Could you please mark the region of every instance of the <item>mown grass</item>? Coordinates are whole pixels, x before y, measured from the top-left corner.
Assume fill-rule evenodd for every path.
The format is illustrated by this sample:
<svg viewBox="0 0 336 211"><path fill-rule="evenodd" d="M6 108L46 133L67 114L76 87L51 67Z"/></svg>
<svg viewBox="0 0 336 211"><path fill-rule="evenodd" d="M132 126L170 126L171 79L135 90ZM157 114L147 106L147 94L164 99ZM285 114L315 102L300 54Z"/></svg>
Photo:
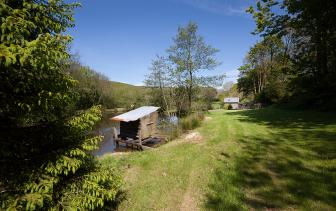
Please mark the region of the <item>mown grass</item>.
<svg viewBox="0 0 336 211"><path fill-rule="evenodd" d="M268 108L269 109L238 111L215 111L210 113L208 117L197 130L203 137L202 141L188 141L181 139L173 141L155 150L139 152L116 156L106 156L101 160L104 165L117 165L123 169L125 177L125 199L119 206L119 210L177 210L181 209L188 210L202 209L207 210L263 210L267 209L282 210L336 210L336 114L305 111L291 111Z"/></svg>

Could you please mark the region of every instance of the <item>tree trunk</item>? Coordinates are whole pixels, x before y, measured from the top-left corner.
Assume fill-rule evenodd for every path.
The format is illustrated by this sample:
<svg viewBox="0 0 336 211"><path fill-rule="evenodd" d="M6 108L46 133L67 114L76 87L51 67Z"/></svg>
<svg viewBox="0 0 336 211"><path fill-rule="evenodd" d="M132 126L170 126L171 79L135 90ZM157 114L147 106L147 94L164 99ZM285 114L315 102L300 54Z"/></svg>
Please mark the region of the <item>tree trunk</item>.
<svg viewBox="0 0 336 211"><path fill-rule="evenodd" d="M193 77L192 72L193 71L189 70L190 81L189 85L188 96L188 108L189 112L188 110L189 114L191 112L192 102L192 97L193 81Z"/></svg>

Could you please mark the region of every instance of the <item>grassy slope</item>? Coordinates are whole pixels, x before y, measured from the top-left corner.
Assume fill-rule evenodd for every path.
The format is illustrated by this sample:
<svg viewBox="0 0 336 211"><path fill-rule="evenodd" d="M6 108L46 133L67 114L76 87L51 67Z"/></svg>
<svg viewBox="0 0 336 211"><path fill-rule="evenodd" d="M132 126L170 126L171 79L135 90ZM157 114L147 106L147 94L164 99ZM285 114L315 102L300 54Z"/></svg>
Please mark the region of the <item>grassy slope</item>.
<svg viewBox="0 0 336 211"><path fill-rule="evenodd" d="M130 89L141 89L146 87L142 86L137 86L125 83L113 81L110 81L110 82L113 87L113 88L117 89L121 89L125 90Z"/></svg>
<svg viewBox="0 0 336 211"><path fill-rule="evenodd" d="M110 82L111 86L113 95L119 107L126 107L132 104L136 103L138 98L142 99L143 97L147 92L147 88L143 86L136 86L129 84L119 82L111 81Z"/></svg>
<svg viewBox="0 0 336 211"><path fill-rule="evenodd" d="M271 109L244 111L216 111L208 115L213 118L202 125L198 130L203 136L203 141L190 143L183 140L177 140L155 150L116 156L108 156L102 159L104 165L116 164L122 166L125 171L126 189L126 199L120 205L120 210L153 210L163 209L174 210L178 209L193 210L197 208L217 210L237 210L274 208L284 210L298 209L305 210L335 210L336 203L336 116L332 114L309 112L300 112Z"/></svg>

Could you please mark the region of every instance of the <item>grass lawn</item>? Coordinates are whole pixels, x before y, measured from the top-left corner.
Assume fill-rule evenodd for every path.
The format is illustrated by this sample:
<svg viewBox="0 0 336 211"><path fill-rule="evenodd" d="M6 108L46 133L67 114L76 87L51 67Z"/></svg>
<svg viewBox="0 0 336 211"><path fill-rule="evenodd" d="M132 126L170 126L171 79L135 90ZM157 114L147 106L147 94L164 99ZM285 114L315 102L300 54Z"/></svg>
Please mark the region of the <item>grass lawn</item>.
<svg viewBox="0 0 336 211"><path fill-rule="evenodd" d="M105 165L118 165L123 169L125 181L125 198L119 206L120 210L226 210L336 210L336 114L301 111L291 111L268 108L259 110L231 111L213 111L197 130L202 136L201 140L193 141L182 139L173 141L157 149L148 151L131 153L122 155L106 156L100 160Z"/></svg>

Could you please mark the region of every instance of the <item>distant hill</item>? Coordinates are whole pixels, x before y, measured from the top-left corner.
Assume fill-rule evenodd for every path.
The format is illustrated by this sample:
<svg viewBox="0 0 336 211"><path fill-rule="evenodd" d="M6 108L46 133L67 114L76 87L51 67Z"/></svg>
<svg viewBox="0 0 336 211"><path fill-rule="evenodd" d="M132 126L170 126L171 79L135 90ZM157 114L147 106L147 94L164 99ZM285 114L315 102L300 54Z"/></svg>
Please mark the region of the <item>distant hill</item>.
<svg viewBox="0 0 336 211"><path fill-rule="evenodd" d="M134 85L121 82L114 81L110 81L110 83L111 83L113 87L118 89L121 88L121 89L125 88L129 88L134 89L132 88L136 89L147 88L144 86L136 86Z"/></svg>
<svg viewBox="0 0 336 211"><path fill-rule="evenodd" d="M132 106L132 105L137 106L140 102L144 103L146 102L145 98L148 91L148 90L149 89L144 86L137 86L125 83L113 81L109 81L111 87L113 99L115 100L118 107L126 108Z"/></svg>

